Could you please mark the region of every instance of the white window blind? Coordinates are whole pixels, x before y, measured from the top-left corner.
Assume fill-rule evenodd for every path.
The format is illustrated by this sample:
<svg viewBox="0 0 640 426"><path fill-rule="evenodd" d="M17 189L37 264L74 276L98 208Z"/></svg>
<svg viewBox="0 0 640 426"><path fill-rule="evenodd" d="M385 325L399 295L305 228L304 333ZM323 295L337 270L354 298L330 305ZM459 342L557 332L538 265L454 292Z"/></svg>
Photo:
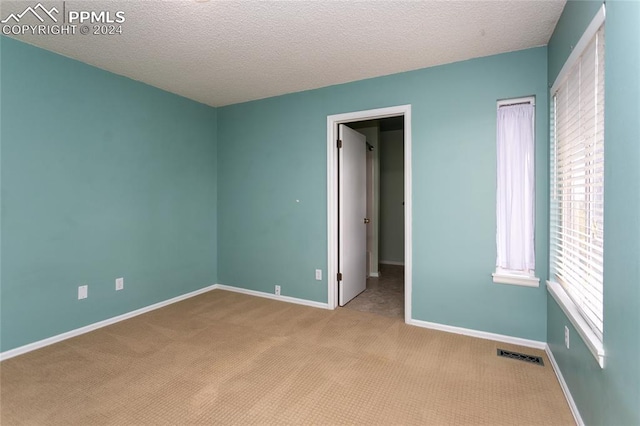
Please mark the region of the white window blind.
<svg viewBox="0 0 640 426"><path fill-rule="evenodd" d="M551 279L558 282L564 289L592 330L602 342L603 332L603 237L604 187L604 24L593 37L552 96L551 133L551 233L550 237L551 261Z"/></svg>

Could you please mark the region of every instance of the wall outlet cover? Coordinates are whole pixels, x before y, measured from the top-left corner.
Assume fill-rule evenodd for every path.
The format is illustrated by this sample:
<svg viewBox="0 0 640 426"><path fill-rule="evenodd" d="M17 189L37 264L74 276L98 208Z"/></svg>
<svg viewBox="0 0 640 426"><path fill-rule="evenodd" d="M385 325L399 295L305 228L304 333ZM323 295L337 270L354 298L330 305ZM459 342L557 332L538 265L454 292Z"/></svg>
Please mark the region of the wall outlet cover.
<svg viewBox="0 0 640 426"><path fill-rule="evenodd" d="M88 285L83 285L78 287L78 299L86 299L88 296Z"/></svg>
<svg viewBox="0 0 640 426"><path fill-rule="evenodd" d="M117 278L115 281L115 289L116 291L123 290L124 286L124 278L120 277L122 278Z"/></svg>
<svg viewBox="0 0 640 426"><path fill-rule="evenodd" d="M275 295L280 295L281 293L281 286L277 285L275 285Z"/></svg>
<svg viewBox="0 0 640 426"><path fill-rule="evenodd" d="M320 269L316 269L315 272L315 279L320 281L321 279L322 281L322 270Z"/></svg>

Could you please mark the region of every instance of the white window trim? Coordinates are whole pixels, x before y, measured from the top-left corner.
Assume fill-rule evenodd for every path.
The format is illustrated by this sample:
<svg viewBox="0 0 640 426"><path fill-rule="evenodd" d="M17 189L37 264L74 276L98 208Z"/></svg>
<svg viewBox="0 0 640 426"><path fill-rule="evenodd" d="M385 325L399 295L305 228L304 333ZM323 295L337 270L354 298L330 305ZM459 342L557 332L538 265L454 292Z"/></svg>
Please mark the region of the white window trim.
<svg viewBox="0 0 640 426"><path fill-rule="evenodd" d="M600 366L604 369L604 361L605 355L604 344L592 330L590 326L580 313L576 305L567 294L563 287L558 283L554 281L547 281L547 289L557 303L568 318ZM596 33L605 21L605 5L603 4L587 28L562 68L555 81L550 91L550 98L552 98L557 90L558 86L563 83L566 76L576 62L580 57L583 51Z"/></svg>
<svg viewBox="0 0 640 426"><path fill-rule="evenodd" d="M520 104L529 103L534 106L535 106L535 96L527 96L529 97L515 98L499 100L497 102L497 107L498 109L503 106L506 106L516 104Z"/></svg>
<svg viewBox="0 0 640 426"><path fill-rule="evenodd" d="M603 4L587 28L577 44L573 47L570 55L563 66L550 90L550 96L552 97L557 90L559 85L563 83L568 74L596 33L605 21L605 5Z"/></svg>
<svg viewBox="0 0 640 426"><path fill-rule="evenodd" d="M557 303L573 325L589 350L596 359L601 368L604 368L604 362L605 354L604 345L592 330L589 325L580 313L574 302L570 298L564 289L559 283L552 281L547 281L547 290Z"/></svg>
<svg viewBox="0 0 640 426"><path fill-rule="evenodd" d="M516 285L530 287L539 287L540 278L536 277L534 271L521 271L509 270L497 267L495 273L492 273L493 281L495 283Z"/></svg>
<svg viewBox="0 0 640 426"><path fill-rule="evenodd" d="M540 279L535 276L535 271L522 271L512 270L496 267L496 271L492 275L493 281L494 283L516 285L528 287L539 287ZM535 96L529 96L525 97L505 99L497 101L497 110L501 107L516 104L530 103L533 106L535 106Z"/></svg>

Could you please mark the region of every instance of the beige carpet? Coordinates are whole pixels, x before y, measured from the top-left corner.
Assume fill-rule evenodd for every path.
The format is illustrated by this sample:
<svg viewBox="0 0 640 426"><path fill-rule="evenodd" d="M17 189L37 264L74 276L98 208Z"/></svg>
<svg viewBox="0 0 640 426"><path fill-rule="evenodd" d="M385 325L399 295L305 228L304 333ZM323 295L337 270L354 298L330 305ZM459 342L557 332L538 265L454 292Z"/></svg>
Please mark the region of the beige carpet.
<svg viewBox="0 0 640 426"><path fill-rule="evenodd" d="M232 424L241 425L291 424L442 425L565 425L574 423L567 404L547 358L544 367L495 356L497 347L544 355L540 351L408 326L397 319L343 309L330 311L216 290L167 307L0 363L1 425L84 425L107 424L132 425Z"/></svg>

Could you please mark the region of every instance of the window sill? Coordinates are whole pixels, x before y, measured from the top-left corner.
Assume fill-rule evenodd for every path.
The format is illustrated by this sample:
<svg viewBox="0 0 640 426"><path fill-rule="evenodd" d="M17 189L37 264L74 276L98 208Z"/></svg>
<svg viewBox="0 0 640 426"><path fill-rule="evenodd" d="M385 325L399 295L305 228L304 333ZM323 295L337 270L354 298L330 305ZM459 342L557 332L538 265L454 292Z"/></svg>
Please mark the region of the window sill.
<svg viewBox="0 0 640 426"><path fill-rule="evenodd" d="M516 285L530 287L539 287L540 279L534 276L520 275L510 274L503 272L496 272L492 274L494 283Z"/></svg>
<svg viewBox="0 0 640 426"><path fill-rule="evenodd" d="M603 344L592 330L579 312L573 301L569 297L561 285L556 282L547 281L547 290L551 295L568 318L602 369L604 366L604 361L605 353Z"/></svg>

